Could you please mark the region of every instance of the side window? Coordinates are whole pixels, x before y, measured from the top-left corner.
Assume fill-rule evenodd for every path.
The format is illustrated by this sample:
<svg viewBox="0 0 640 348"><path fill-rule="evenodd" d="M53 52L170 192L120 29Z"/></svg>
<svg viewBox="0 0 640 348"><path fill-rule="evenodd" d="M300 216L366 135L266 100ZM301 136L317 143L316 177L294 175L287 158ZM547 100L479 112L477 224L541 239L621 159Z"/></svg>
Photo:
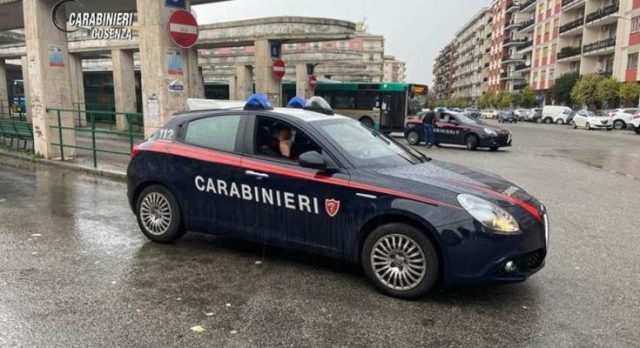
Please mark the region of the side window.
<svg viewBox="0 0 640 348"><path fill-rule="evenodd" d="M228 116L216 116L195 120L189 123L185 136L185 142L193 145L230 152L234 151L240 122L242 116L236 115Z"/></svg>
<svg viewBox="0 0 640 348"><path fill-rule="evenodd" d="M303 132L285 122L266 117L258 117L257 120L254 138L254 154L280 159L296 161L301 154L310 151L316 151L323 155L322 149Z"/></svg>

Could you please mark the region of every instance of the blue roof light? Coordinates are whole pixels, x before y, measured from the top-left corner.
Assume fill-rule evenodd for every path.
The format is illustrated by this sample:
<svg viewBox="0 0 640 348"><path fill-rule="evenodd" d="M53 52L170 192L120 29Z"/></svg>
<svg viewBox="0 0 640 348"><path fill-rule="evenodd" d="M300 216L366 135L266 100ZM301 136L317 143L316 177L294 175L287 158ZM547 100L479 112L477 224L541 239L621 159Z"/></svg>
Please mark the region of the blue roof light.
<svg viewBox="0 0 640 348"><path fill-rule="evenodd" d="M273 108L269 100L265 95L261 94L252 94L248 99L245 105L244 110L272 110Z"/></svg>
<svg viewBox="0 0 640 348"><path fill-rule="evenodd" d="M288 108L292 108L301 109L305 106L306 102L306 100L305 99L301 97L296 96L292 98L287 105Z"/></svg>

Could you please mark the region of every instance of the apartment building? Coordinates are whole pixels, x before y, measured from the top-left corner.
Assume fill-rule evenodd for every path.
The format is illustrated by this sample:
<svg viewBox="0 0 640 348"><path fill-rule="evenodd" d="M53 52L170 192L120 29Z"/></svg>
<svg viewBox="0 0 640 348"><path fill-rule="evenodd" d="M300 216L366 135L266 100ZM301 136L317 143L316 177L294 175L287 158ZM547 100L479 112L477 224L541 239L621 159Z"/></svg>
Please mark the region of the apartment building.
<svg viewBox="0 0 640 348"><path fill-rule="evenodd" d="M453 77L453 96L469 99L475 99L481 96L486 90L486 81L488 80L489 66L489 54L491 47L491 14L489 8L483 8L457 32L454 40L455 44L457 57Z"/></svg>
<svg viewBox="0 0 640 348"><path fill-rule="evenodd" d="M389 82L405 82L406 78L406 62L401 61L397 59L392 55L384 55L384 68L383 70L384 76L383 80Z"/></svg>
<svg viewBox="0 0 640 348"><path fill-rule="evenodd" d="M434 62L433 73L434 78L432 90L437 99L446 99L451 98L453 90L453 77L455 72L456 50L455 42L449 42L439 53Z"/></svg>

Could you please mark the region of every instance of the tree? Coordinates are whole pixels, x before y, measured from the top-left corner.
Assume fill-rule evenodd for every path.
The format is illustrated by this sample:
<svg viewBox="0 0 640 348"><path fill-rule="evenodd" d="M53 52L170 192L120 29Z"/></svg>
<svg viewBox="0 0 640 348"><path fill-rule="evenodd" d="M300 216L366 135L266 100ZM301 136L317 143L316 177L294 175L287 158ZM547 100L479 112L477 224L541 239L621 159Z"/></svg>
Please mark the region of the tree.
<svg viewBox="0 0 640 348"><path fill-rule="evenodd" d="M598 85L602 78L601 76L593 74L589 74L583 76L575 85L571 91L571 99L575 102L589 107L595 109L597 103L599 99L597 93Z"/></svg>
<svg viewBox="0 0 640 348"><path fill-rule="evenodd" d="M573 101L571 97L571 92L573 88L577 82L579 78L579 74L576 72L572 72L564 74L557 79L556 79L554 87L550 88L550 93L553 98L557 104L571 105Z"/></svg>
<svg viewBox="0 0 640 348"><path fill-rule="evenodd" d="M496 99L496 104L498 107L503 109L508 108L512 105L513 98L510 92L504 91L500 91L497 95L495 99Z"/></svg>
<svg viewBox="0 0 640 348"><path fill-rule="evenodd" d="M527 108L534 107L536 103L536 94L532 89L530 86L526 86L518 92L519 105L522 107Z"/></svg>
<svg viewBox="0 0 640 348"><path fill-rule="evenodd" d="M602 102L604 107L612 105L619 96L620 84L615 78L608 78L606 79L601 79L597 85L596 94L598 101Z"/></svg>
<svg viewBox="0 0 640 348"><path fill-rule="evenodd" d="M621 84L620 88L619 93L620 98L627 104L627 106L631 105L635 105L638 103L640 96L640 85L636 83L630 82L632 83L627 83Z"/></svg>
<svg viewBox="0 0 640 348"><path fill-rule="evenodd" d="M495 95L492 91L487 91L478 99L477 103L479 107L484 109L486 108L490 108L494 106Z"/></svg>

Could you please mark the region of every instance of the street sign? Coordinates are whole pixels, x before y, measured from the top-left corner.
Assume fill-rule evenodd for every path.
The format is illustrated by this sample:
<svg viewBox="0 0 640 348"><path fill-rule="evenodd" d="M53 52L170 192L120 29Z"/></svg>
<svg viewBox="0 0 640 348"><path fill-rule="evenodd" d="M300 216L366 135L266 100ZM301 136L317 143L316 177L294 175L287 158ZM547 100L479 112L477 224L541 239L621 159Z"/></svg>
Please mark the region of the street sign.
<svg viewBox="0 0 640 348"><path fill-rule="evenodd" d="M284 76L286 72L286 67L284 61L281 59L276 59L273 63L273 72L276 78L281 80Z"/></svg>
<svg viewBox="0 0 640 348"><path fill-rule="evenodd" d="M281 58L281 50L282 46L281 43L277 42L272 42L271 44L270 51L272 60L273 59L277 59Z"/></svg>
<svg viewBox="0 0 640 348"><path fill-rule="evenodd" d="M197 41L199 32L198 25L196 19L189 11L183 10L177 10L172 12L169 19L169 35L173 43L182 48L187 49L193 47Z"/></svg>

